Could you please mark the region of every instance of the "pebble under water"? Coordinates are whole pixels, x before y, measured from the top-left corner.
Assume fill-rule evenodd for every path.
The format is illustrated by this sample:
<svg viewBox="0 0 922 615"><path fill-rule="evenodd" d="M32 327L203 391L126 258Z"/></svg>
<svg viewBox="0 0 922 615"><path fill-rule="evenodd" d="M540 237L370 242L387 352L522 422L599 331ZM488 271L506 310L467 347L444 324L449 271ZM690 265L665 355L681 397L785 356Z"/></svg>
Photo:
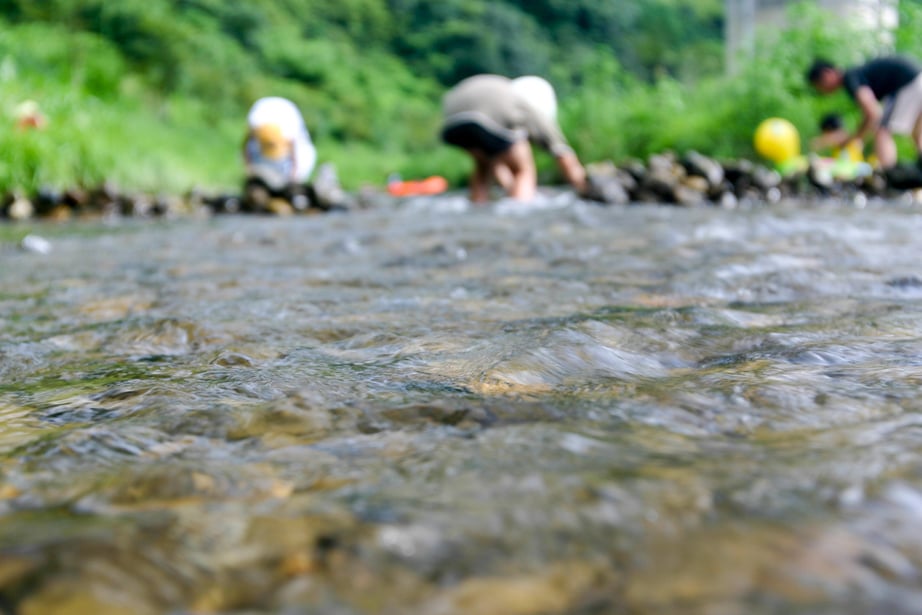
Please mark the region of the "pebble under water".
<svg viewBox="0 0 922 615"><path fill-rule="evenodd" d="M201 613L500 615L918 613L922 589L922 208L908 203L784 203L739 210L645 206L605 208L559 196L532 208L505 202L474 209L458 197L410 200L368 211L287 218L236 216L151 222L85 223L32 229L49 241L45 252L0 250L0 612L20 614Z"/></svg>

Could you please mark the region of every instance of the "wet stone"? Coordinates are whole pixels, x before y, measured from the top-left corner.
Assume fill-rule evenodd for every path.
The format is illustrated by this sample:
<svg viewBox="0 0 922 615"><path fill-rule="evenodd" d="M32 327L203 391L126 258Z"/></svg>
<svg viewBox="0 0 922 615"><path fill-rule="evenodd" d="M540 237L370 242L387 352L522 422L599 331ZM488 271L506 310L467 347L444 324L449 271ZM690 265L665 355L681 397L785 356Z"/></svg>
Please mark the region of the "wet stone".
<svg viewBox="0 0 922 615"><path fill-rule="evenodd" d="M776 203L782 198L823 198L866 202L867 198L898 198L922 186L917 165L902 164L890 169L847 180L833 176L829 168L812 159L806 169L782 176L776 171L751 160L718 161L693 150L679 154L669 151L651 155L647 160L627 159L616 165L610 159L593 162L586 165L588 186L580 198L603 204L643 203L692 205L709 204L724 207L728 192L747 203ZM402 202L445 202L444 198L394 199L383 189L367 186L354 193L343 190L336 168L329 162L317 167L311 183L273 188L257 177L246 178L238 193L209 194L199 189L190 190L185 195L147 194L122 190L112 182L105 181L91 187L77 186L62 191L49 187L41 187L32 194L14 192L6 195L0 209L5 219L23 220L35 217L63 221L78 217L190 218L219 214L253 213L280 216L388 208ZM467 208L463 197L458 197L458 207Z"/></svg>
<svg viewBox="0 0 922 615"><path fill-rule="evenodd" d="M686 153L682 159L682 163L689 175L704 178L708 184L708 188L712 190L717 188L723 183L725 175L724 168L716 161L693 150Z"/></svg>

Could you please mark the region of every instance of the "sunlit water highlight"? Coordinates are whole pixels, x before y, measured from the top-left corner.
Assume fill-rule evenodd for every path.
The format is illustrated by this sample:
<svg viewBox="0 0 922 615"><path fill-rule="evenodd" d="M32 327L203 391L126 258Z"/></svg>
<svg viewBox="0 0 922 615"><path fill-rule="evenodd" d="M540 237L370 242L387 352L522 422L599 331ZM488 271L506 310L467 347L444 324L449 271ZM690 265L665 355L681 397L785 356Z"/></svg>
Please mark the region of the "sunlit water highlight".
<svg viewBox="0 0 922 615"><path fill-rule="evenodd" d="M12 613L98 613L551 614L916 613L922 596L922 214L911 204L786 204L735 211L657 207L603 208L559 196L527 210L509 202L474 210L460 197L417 200L350 214L283 219L242 217L48 228L50 253L0 252L0 606Z"/></svg>

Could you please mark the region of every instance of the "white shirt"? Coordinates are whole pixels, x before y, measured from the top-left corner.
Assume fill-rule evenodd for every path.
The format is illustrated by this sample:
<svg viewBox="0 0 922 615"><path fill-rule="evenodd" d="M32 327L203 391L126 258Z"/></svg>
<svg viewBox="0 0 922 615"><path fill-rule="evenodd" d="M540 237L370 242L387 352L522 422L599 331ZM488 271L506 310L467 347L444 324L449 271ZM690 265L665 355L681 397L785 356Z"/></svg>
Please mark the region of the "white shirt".
<svg viewBox="0 0 922 615"><path fill-rule="evenodd" d="M251 107L247 116L247 122L250 129L266 124L276 124L286 139L290 139L293 143L296 164L295 177L296 182L305 182L310 176L316 162L316 151L301 114L296 105L290 100L280 97L265 97L256 101ZM290 160L272 161L263 158L259 153L259 147L252 136L248 142L247 147L255 167L264 166L285 177L290 176Z"/></svg>

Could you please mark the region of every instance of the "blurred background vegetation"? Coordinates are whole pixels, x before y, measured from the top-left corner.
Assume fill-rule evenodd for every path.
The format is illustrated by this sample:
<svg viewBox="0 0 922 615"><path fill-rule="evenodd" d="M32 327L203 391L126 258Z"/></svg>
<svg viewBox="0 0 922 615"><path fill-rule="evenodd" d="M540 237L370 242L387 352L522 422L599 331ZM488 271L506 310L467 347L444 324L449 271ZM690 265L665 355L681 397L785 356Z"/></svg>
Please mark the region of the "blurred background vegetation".
<svg viewBox="0 0 922 615"><path fill-rule="evenodd" d="M838 109L854 122L854 108L844 97L816 98L805 88L803 72L817 54L845 64L858 61L875 52L871 35L850 28L806 2L794 8L790 28L760 33L754 52L741 59L735 75L724 72L723 0L618 0L262 0L248 3L217 0L0 0L0 173L0 189L94 184L107 179L127 188L163 191L237 189L242 171L239 150L247 107L261 95L291 97L302 110L323 161L333 161L346 188L383 183L390 172L416 177L439 173L460 184L469 169L465 156L437 142L441 93L455 82L474 73L535 74L547 77L559 91L562 127L584 161L641 157L657 151L694 149L719 158L751 156L751 136L756 124L767 116L787 116L809 139L822 112ZM918 28L922 23L922 0L902 0L895 50L922 57ZM16 107L26 100L36 100L49 121L44 130L16 130ZM552 166L539 156L545 179L553 179Z"/></svg>

